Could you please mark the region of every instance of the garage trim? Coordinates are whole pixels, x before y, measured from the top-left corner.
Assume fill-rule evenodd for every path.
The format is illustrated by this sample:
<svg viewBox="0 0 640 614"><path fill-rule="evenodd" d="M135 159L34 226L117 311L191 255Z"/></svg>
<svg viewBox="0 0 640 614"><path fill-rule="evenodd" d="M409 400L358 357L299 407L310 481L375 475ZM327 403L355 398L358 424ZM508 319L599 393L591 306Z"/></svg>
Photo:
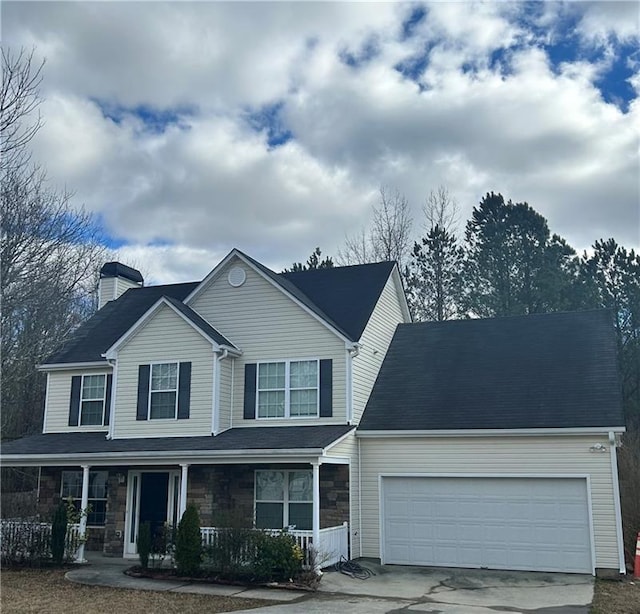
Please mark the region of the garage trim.
<svg viewBox="0 0 640 614"><path fill-rule="evenodd" d="M554 479L581 479L586 480L586 484L589 530L592 575L595 576L596 572L595 533L594 535L591 483L590 474L533 473L427 473L382 473L378 474L379 520L380 563L385 565L384 500L384 478L494 478L525 479L529 478Z"/></svg>

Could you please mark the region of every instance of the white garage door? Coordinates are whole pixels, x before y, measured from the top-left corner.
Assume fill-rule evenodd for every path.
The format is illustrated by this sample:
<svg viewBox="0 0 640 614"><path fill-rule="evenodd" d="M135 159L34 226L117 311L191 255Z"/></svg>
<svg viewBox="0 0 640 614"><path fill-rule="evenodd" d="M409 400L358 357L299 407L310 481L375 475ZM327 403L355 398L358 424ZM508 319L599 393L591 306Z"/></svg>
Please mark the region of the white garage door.
<svg viewBox="0 0 640 614"><path fill-rule="evenodd" d="M592 567L586 479L550 478L467 478L383 477L382 482L382 563L418 565L591 573Z"/></svg>

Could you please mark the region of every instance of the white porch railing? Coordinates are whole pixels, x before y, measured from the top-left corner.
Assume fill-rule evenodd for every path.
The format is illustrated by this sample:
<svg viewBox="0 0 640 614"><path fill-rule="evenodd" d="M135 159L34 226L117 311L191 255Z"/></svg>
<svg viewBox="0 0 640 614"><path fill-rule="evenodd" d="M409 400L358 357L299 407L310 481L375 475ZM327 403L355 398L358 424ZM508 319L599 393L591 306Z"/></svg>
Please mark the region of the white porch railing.
<svg viewBox="0 0 640 614"><path fill-rule="evenodd" d="M348 558L348 523L344 521L343 525L320 529L319 544L315 556L316 564L323 569L340 561L341 557ZM311 567L311 551L313 547L313 530L304 530L290 529L286 532L292 536L298 546L304 554L303 567ZM217 535L227 529L220 527L201 527L201 534L203 546L215 546ZM271 534L279 534L283 530L265 530Z"/></svg>
<svg viewBox="0 0 640 614"><path fill-rule="evenodd" d="M3 558L11 553L12 556L18 556L24 560L28 560L37 553L41 554L49 553L49 548L52 527L51 523L45 523L20 520L1 520L0 525L0 549ZM80 528L78 524L67 525L67 531L65 539L65 557L77 561L77 548L81 544L80 533Z"/></svg>

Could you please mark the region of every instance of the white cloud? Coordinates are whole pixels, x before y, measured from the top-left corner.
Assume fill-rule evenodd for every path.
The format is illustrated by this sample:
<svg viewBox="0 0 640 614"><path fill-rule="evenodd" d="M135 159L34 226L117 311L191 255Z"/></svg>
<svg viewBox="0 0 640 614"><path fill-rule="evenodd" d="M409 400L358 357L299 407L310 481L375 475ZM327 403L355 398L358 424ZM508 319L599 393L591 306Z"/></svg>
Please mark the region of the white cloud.
<svg viewBox="0 0 640 614"><path fill-rule="evenodd" d="M581 250L600 237L613 236L629 247L639 247L638 134L640 107L636 99L625 113L603 99L594 82L607 67L601 62L574 61L553 68L523 17L520 3L433 3L407 40L399 36L412 5L341 3L4 3L5 30L11 44L35 44L47 57L43 113L46 123L34 145L53 180L66 184L89 209L101 214L111 234L133 243L121 252L141 259L161 281L202 277L234 245L278 268L306 258L315 246L334 256L345 235L366 223L381 184L406 192L417 216L427 191L445 183L461 204L464 219L486 191L495 190L515 200L526 200L549 219L551 227ZM628 4L546 3L536 21L555 37L571 34L560 29L568 11L578 11L581 39L594 41L606 36L629 40L638 27L628 25ZM258 132L246 122L247 110L281 102L281 118L294 137L281 147L269 147L267 130ZM185 109L180 119L161 130L149 130L140 116L126 111L139 104L161 111ZM395 69L400 62L426 55L423 72L413 82ZM117 122L104 116L98 101L111 104L122 116ZM363 61L351 67L340 56L347 51ZM492 53L502 51L502 67L492 65Z"/></svg>

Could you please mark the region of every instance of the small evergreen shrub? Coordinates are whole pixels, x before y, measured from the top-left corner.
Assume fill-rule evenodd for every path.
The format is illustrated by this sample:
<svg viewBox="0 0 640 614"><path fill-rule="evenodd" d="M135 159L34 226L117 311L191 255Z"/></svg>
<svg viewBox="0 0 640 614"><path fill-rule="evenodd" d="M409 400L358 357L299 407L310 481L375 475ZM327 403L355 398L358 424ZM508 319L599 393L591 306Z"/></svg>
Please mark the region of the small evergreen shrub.
<svg viewBox="0 0 640 614"><path fill-rule="evenodd" d="M271 535L267 533L258 533L262 537L258 540L255 564L255 572L257 579L268 581L285 581L293 579L301 572L302 568L303 553L297 545L293 537L285 532L279 534Z"/></svg>
<svg viewBox="0 0 640 614"><path fill-rule="evenodd" d="M55 564L60 565L63 563L65 556L65 544L67 532L67 510L64 503L60 503L55 510L52 520L51 537L51 550L52 558Z"/></svg>
<svg viewBox="0 0 640 614"><path fill-rule="evenodd" d="M149 522L144 522L139 528L137 543L138 554L141 566L144 570L148 568L148 563L152 545L151 527Z"/></svg>
<svg viewBox="0 0 640 614"><path fill-rule="evenodd" d="M186 509L178 526L175 547L175 561L177 573L184 576L193 576L198 574L202 560L202 547L199 515L195 504L189 504Z"/></svg>

